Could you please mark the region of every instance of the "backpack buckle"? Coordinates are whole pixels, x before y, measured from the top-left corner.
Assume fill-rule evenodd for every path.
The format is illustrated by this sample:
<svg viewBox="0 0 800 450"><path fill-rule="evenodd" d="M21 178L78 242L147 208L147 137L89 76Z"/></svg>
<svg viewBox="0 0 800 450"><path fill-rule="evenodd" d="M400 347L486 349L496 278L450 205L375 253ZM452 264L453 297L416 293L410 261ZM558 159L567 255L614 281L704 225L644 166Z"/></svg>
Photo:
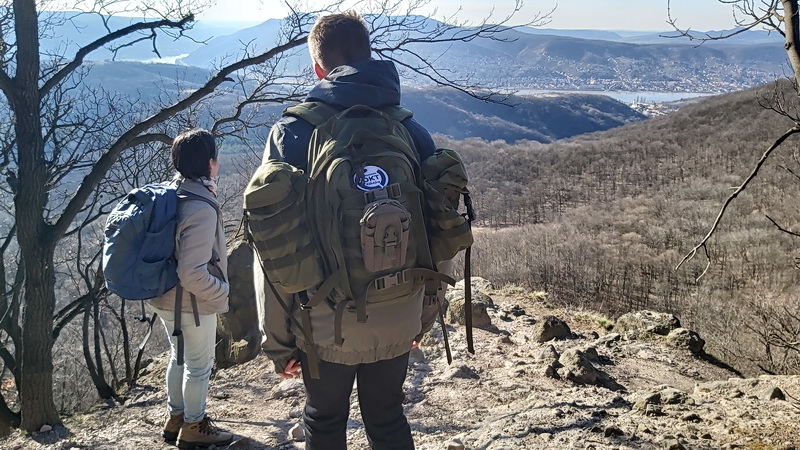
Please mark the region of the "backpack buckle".
<svg viewBox="0 0 800 450"><path fill-rule="evenodd" d="M364 193L365 200L367 204L380 200L388 199L387 191L385 187L380 189L375 189Z"/></svg>
<svg viewBox="0 0 800 450"><path fill-rule="evenodd" d="M364 193L364 196L367 204L371 203L378 200L389 199L397 199L401 197L402 191L401 187L399 183L394 183L384 188L371 190Z"/></svg>
<svg viewBox="0 0 800 450"><path fill-rule="evenodd" d="M374 284L376 290L380 290L388 288L406 282L406 270L404 270L375 279Z"/></svg>
<svg viewBox="0 0 800 450"><path fill-rule="evenodd" d="M392 199L399 199L402 193L401 187L399 183L394 183L386 187L385 189L387 190L388 197Z"/></svg>

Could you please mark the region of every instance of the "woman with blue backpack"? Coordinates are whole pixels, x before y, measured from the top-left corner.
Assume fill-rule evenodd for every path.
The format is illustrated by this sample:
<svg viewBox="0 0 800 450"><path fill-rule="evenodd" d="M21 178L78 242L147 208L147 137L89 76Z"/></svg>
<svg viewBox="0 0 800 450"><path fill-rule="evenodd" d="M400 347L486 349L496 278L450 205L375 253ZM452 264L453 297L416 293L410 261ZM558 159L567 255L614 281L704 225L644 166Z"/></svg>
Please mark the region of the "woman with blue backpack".
<svg viewBox="0 0 800 450"><path fill-rule="evenodd" d="M228 445L232 440L232 434L215 428L205 411L210 377L214 360L217 314L227 312L229 307L229 285L227 281L227 260L225 235L216 194L219 163L214 137L206 130L196 129L182 133L174 139L171 152L173 165L177 171L176 180L178 197L174 256L177 260L178 285L148 302L161 319L169 336L171 355L166 374L166 388L169 415L162 434L167 442L177 442L179 448L190 448Z"/></svg>

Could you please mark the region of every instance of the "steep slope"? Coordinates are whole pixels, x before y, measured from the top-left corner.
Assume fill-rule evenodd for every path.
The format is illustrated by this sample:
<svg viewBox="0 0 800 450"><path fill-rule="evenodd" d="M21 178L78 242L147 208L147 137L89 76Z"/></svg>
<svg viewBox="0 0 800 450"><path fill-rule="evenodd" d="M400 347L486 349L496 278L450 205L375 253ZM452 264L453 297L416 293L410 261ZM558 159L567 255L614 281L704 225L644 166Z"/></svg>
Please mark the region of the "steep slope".
<svg viewBox="0 0 800 450"><path fill-rule="evenodd" d="M765 150L793 125L789 119L759 105L776 93L773 85L706 99L668 115L545 145L522 143L511 145L473 141L454 142L441 139L439 145L461 149L473 184L471 190L480 226L506 229L504 233L489 233L476 246L475 272L503 283L516 283L549 292L554 301L595 308L613 316L633 309L652 308L672 312L705 336L714 355L748 374L795 373L800 364L796 350L776 348L771 336L777 331L797 328L798 319L780 311L797 311L800 274L795 268L797 237L779 231L766 215L788 230L798 230L796 141L792 138L774 152L750 187L731 204L707 250L712 263L703 279L696 280L707 269L703 248L694 260L676 269L681 260L707 233L724 201L754 168ZM794 93L786 84L778 95L792 111Z"/></svg>
<svg viewBox="0 0 800 450"><path fill-rule="evenodd" d="M748 380L731 378L733 374L713 365L668 339L632 322L618 323L619 333L608 333L600 325L609 326L602 318L582 311L554 310L528 292L515 288L496 290L487 283L476 279L475 288L487 313L480 315L483 327L475 330L476 354L466 353L463 328L452 313L448 327L454 350L454 364L448 367L442 353L441 334L438 327L423 341L422 350L412 352L406 386L405 408L419 450L437 450L445 448L494 449L634 448L639 449L689 448L698 450L728 448L791 448L798 443L800 413L790 396L800 391L800 377L764 377ZM303 443L288 437L289 430L299 423L303 400L303 384L297 380L282 380L272 373L272 366L262 356L247 364L215 373L212 381L209 409L217 424L237 433L236 449L302 449ZM100 406L83 414L67 418L66 428L27 437L19 433L0 442L4 448L170 449L159 438L165 399L161 386L165 361L161 358L150 365L151 373L130 393L125 407ZM354 395L348 434L350 449L368 449ZM556 324L561 330L560 339L549 341L546 324ZM458 289L449 296L454 306L460 301ZM566 329L553 315L563 319L571 330Z"/></svg>

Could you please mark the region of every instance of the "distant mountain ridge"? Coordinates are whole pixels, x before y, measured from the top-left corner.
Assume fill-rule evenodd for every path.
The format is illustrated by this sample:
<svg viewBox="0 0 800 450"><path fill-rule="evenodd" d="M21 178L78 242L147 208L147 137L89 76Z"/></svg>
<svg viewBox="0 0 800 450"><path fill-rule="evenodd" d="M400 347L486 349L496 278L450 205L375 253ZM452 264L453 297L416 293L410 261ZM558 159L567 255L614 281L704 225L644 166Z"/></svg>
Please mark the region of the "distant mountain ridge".
<svg viewBox="0 0 800 450"><path fill-rule="evenodd" d="M571 33L596 37L619 36L618 40L603 40L545 34L546 29L536 33L509 30L500 35L503 40L474 39L468 42L451 42L410 45L409 49L429 60L436 60L438 65L453 71L459 77L471 77L472 81L495 86L567 90L596 89L601 90L711 92L728 92L773 81L780 73L787 57L780 43L739 44L735 41L698 46L685 39L662 39L659 44L623 42L627 39L651 42L655 37L623 38L620 34L598 31ZM278 20L271 21L210 41L208 45L193 52L178 61L184 64L210 68L218 61L236 54L242 55L242 43L246 42L253 48L264 49L275 41ZM310 66L310 58L304 50L286 59L287 67L300 68ZM412 78L413 83L422 83L426 80Z"/></svg>
<svg viewBox="0 0 800 450"><path fill-rule="evenodd" d="M40 51L50 54L56 53L71 56L82 47L87 45L108 32L106 28L114 31L142 21L142 17L112 16L103 16L95 14L85 14L74 11L41 11L40 22L49 24L42 34ZM192 39L184 38L178 40L167 34L168 29L157 31L156 48L160 55L156 54L150 42L142 42L136 45L119 49L116 54L107 46L90 53L87 59L91 61L115 60L127 60L144 61L162 58L169 59L184 55L203 47L206 41L236 32L244 28L246 23L235 21L201 21L193 22L191 29L184 33ZM138 38L146 36L148 32L131 35ZM126 42L121 40L114 44Z"/></svg>
<svg viewBox="0 0 800 450"><path fill-rule="evenodd" d="M525 27L504 33L505 42L477 39L467 42L412 45L410 49L431 60L436 59L439 66L452 70L460 77L469 77L475 82L503 87L570 90L599 90L713 92L728 92L772 81L783 74L786 57L778 35L758 30L745 32L725 40L708 42L702 45L684 38L670 39L662 37L676 32L656 33L625 31L535 29ZM172 61L180 57L180 63L211 69L223 62L262 51L272 46L280 34L281 20L272 19L260 24L198 21L188 33L195 41L184 39L177 40L160 30L157 47L163 60ZM57 51L66 40L66 56L106 31L100 16L62 13L48 13L64 22L42 41L42 52ZM150 60L158 57L147 42L121 49L115 56L108 48L89 54L89 60ZM290 73L310 66L309 56L303 46L285 56L282 63ZM139 19L123 17L107 18L110 29L118 29ZM424 85L425 79L409 77L410 83ZM725 35L725 30L707 32L712 36ZM435 19L425 19L426 26L435 26Z"/></svg>
<svg viewBox="0 0 800 450"><path fill-rule="evenodd" d="M525 27L521 27L517 29L524 33L539 35L548 35L593 40L600 40L638 44L679 44L696 46L701 43L682 36L675 30L653 31L611 30L571 29L557 29ZM719 40L704 41L703 45L758 45L762 44L779 45L785 40L779 33L762 30L749 30L742 32L738 28L723 30L693 31L696 36L716 38L730 35L731 37Z"/></svg>
<svg viewBox="0 0 800 450"><path fill-rule="evenodd" d="M414 88L403 86L403 104L414 112L416 118L432 132L458 139L480 137L489 141L500 139L510 142L525 140L548 142L590 132L605 130L647 118L626 105L607 96L584 94L564 94L533 97L513 97L508 100L508 105L484 102L452 89L440 88ZM212 72L196 67L171 64L152 64L132 62L99 62L88 65L87 85L102 88L134 99L138 102L147 102L159 98L173 98L180 92L199 88ZM223 92L215 101L215 107L230 108L234 100L232 94ZM286 105L273 105L262 108L261 113L265 118L270 115L279 116Z"/></svg>

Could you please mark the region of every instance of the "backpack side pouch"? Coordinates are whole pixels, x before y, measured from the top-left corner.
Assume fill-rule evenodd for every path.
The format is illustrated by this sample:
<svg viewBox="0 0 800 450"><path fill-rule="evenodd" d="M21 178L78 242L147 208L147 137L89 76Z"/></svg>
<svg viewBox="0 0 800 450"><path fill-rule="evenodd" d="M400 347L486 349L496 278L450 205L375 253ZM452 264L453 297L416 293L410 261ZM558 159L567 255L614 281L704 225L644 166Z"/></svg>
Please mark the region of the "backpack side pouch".
<svg viewBox="0 0 800 450"><path fill-rule="evenodd" d="M465 217L458 212L459 201L462 194L468 193L466 169L458 153L449 149L437 149L435 153L424 161L421 166L424 181L425 209L431 254L436 263L452 259L458 252L472 246L473 238L470 226Z"/></svg>
<svg viewBox="0 0 800 450"><path fill-rule="evenodd" d="M451 205L453 209L458 210L459 206L459 202L462 194L467 193L468 178L466 173L466 169L459 154L455 151L450 149L437 149L434 154L425 160L421 166L423 177L434 189L444 195Z"/></svg>
<svg viewBox="0 0 800 450"><path fill-rule="evenodd" d="M361 227L361 242L365 268L370 272L380 272L393 269L401 268L405 265L410 229L411 215L399 201L391 199L383 199L367 204L363 216L360 221Z"/></svg>
<svg viewBox="0 0 800 450"><path fill-rule="evenodd" d="M304 172L284 162L269 161L258 167L244 193L244 206L248 235L248 239L256 250L270 281L279 284L287 293L294 293L313 288L323 281L323 277L318 250L306 224L305 209L305 191L308 180Z"/></svg>

